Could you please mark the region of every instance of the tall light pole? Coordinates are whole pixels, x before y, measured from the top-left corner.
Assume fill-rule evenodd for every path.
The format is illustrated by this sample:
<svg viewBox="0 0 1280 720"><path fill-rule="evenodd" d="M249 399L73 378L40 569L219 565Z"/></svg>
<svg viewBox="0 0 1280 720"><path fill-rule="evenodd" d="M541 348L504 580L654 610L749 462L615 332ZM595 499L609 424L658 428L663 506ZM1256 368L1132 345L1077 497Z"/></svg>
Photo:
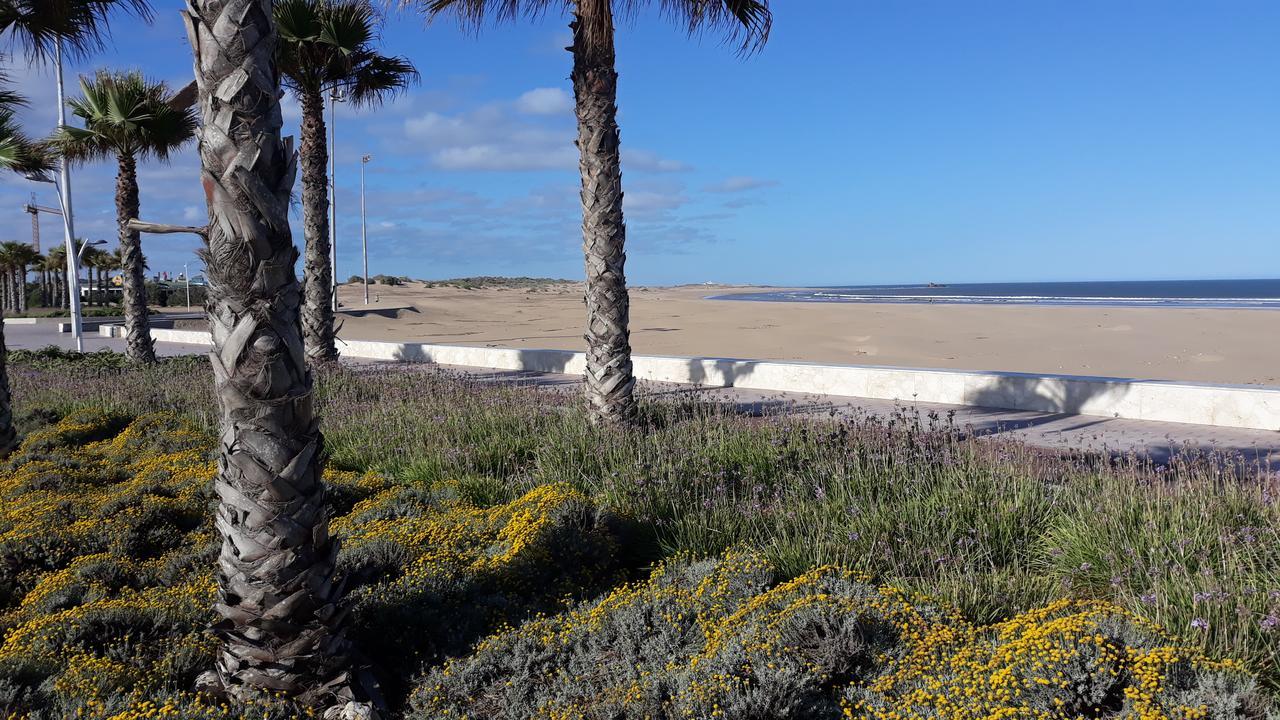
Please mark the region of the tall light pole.
<svg viewBox="0 0 1280 720"><path fill-rule="evenodd" d="M334 87L330 93L330 151L329 155L330 163L330 245L332 282L332 306L334 311L338 311L338 271L336 245L337 225L336 196L336 103L342 100L341 94L338 88Z"/></svg>
<svg viewBox="0 0 1280 720"><path fill-rule="evenodd" d="M84 352L78 272L79 268L78 256L74 244L74 229L72 213L71 181L68 162L64 158L60 163L60 183L59 198L61 203L67 261L68 285L72 331L77 352ZM59 127L66 126L65 102L61 39L55 39L55 66Z"/></svg>
<svg viewBox="0 0 1280 720"><path fill-rule="evenodd" d="M361 227L363 270L362 276L363 280L364 304L369 305L369 292L368 287L369 283L367 249L366 207L365 202L365 169L372 156L366 153L361 159Z"/></svg>
<svg viewBox="0 0 1280 720"><path fill-rule="evenodd" d="M184 276L186 288L186 304L188 314L191 310L190 289L190 279L188 267L188 263L184 263Z"/></svg>

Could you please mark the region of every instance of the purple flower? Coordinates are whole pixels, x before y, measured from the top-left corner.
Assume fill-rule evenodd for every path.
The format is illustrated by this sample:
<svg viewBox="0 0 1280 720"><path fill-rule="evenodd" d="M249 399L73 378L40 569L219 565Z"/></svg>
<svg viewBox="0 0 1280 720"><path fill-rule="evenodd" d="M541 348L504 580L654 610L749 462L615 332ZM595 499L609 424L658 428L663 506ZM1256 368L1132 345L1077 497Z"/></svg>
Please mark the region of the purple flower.
<svg viewBox="0 0 1280 720"><path fill-rule="evenodd" d="M1193 602L1197 603L1206 602L1212 598L1212 593L1206 592L1196 592L1193 596Z"/></svg>
<svg viewBox="0 0 1280 720"><path fill-rule="evenodd" d="M1280 625L1280 616L1273 612L1267 615L1260 623L1261 627L1266 630L1271 630Z"/></svg>
<svg viewBox="0 0 1280 720"><path fill-rule="evenodd" d="M1208 630L1209 624L1205 619L1197 617L1192 620L1190 624L1192 628L1200 630Z"/></svg>
<svg viewBox="0 0 1280 720"><path fill-rule="evenodd" d="M1148 593L1140 596L1140 601L1145 604L1152 604L1156 602L1157 596L1153 593Z"/></svg>

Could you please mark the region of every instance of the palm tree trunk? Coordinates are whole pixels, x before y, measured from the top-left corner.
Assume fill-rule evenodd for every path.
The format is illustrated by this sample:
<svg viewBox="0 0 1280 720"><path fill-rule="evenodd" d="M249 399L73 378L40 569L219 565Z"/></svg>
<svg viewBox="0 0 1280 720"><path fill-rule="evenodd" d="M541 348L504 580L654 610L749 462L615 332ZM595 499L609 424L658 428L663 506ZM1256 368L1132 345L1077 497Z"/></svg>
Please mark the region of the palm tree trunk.
<svg viewBox="0 0 1280 720"><path fill-rule="evenodd" d="M221 413L221 441L215 489L220 499L215 522L223 538L219 559L217 612L224 618L213 627L222 643L214 672L201 678L206 688L244 699L262 692L285 693L314 706L345 706L353 696L340 587L333 580L338 543L329 536L322 468L323 440L313 408L312 377L307 367L299 316L300 289L294 270L296 258L287 216L295 170L292 143L282 141L271 0L188 0L184 15L194 53L201 117L199 150L210 221L204 254L209 285L207 307L214 346L210 356ZM342 717L345 713L331 708L326 717Z"/></svg>
<svg viewBox="0 0 1280 720"><path fill-rule="evenodd" d="M17 292L16 301L17 299L17 311L24 314L26 310L26 267L24 265L19 267L15 268L15 280Z"/></svg>
<svg viewBox="0 0 1280 720"><path fill-rule="evenodd" d="M121 154L118 158L118 170L116 188L116 205L119 233L119 244L123 270L123 307L126 342L126 355L134 361L151 363L155 361L154 346L150 332L144 273L144 261L139 233L130 229L128 225L129 220L138 217L140 206L135 157L129 154Z"/></svg>
<svg viewBox="0 0 1280 720"><path fill-rule="evenodd" d="M595 423L629 422L635 415L634 381L629 340L629 298L625 278L625 232L616 104L617 77L613 41L613 24L610 0L578 0L574 21L569 25L573 31L573 83L575 96L580 158L583 243L587 284L586 295L587 316L585 385L590 415Z"/></svg>
<svg viewBox="0 0 1280 720"><path fill-rule="evenodd" d="M323 96L318 92L307 92L301 96L302 116L300 131L301 143L299 157L302 174L302 198L304 239L305 245L303 286L305 297L301 315L306 353L312 361L324 362L337 360L332 302L333 281L330 260L330 237L327 163L328 159Z"/></svg>
<svg viewBox="0 0 1280 720"><path fill-rule="evenodd" d="M0 315L0 457L7 455L12 451L17 444L17 437L13 422L10 388L7 373L7 350L4 339L4 328L3 317Z"/></svg>

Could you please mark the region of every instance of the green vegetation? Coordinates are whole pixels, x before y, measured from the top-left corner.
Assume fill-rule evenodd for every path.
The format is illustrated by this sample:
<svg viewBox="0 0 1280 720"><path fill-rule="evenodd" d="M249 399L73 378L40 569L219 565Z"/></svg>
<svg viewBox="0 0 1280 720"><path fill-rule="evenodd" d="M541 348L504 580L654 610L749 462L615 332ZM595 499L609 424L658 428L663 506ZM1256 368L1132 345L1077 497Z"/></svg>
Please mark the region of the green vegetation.
<svg viewBox="0 0 1280 720"><path fill-rule="evenodd" d="M440 280L434 280L422 281L427 288L444 287L451 287L468 290L496 288L505 289L524 289L534 291L547 289L552 287L571 284L571 280L547 278L513 277L491 276L478 276Z"/></svg>
<svg viewBox="0 0 1280 720"><path fill-rule="evenodd" d="M1276 479L1208 455L1158 467L1137 459L1053 455L1016 444L967 440L942 418L839 419L745 418L698 400L642 403L643 434L593 427L572 395L476 381L423 368L327 368L318 375L319 410L325 417L333 533L345 539L339 565L351 585L352 635L383 685L397 717L675 718L990 717L1001 707L1012 717L1265 718L1269 700L1251 676L1275 688L1280 637L1280 542ZM0 626L0 710L37 718L238 717L185 694L209 660L214 532L211 523L213 388L188 379L208 372L204 358L182 358L136 367L117 355L12 352L9 371L26 443L0 472ZM287 705L270 704L243 717L297 717Z"/></svg>

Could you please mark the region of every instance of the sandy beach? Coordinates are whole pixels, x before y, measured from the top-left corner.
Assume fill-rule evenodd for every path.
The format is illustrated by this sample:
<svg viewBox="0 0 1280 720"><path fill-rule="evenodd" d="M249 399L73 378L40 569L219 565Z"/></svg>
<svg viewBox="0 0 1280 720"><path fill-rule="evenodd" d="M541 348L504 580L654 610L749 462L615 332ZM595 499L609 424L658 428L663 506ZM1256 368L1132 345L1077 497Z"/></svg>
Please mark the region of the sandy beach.
<svg viewBox="0 0 1280 720"><path fill-rule="evenodd" d="M1127 308L825 303L788 303L709 300L705 297L749 289L722 286L631 289L632 346L635 353L812 361L835 363L1074 374L1225 383L1280 385L1280 310ZM342 285L340 296L347 313L342 315L340 337L354 339L416 341L483 346L582 349L584 314L580 284L560 284L537 289L429 287L417 282L397 287L371 286L372 312L361 316L363 297L360 285Z"/></svg>

